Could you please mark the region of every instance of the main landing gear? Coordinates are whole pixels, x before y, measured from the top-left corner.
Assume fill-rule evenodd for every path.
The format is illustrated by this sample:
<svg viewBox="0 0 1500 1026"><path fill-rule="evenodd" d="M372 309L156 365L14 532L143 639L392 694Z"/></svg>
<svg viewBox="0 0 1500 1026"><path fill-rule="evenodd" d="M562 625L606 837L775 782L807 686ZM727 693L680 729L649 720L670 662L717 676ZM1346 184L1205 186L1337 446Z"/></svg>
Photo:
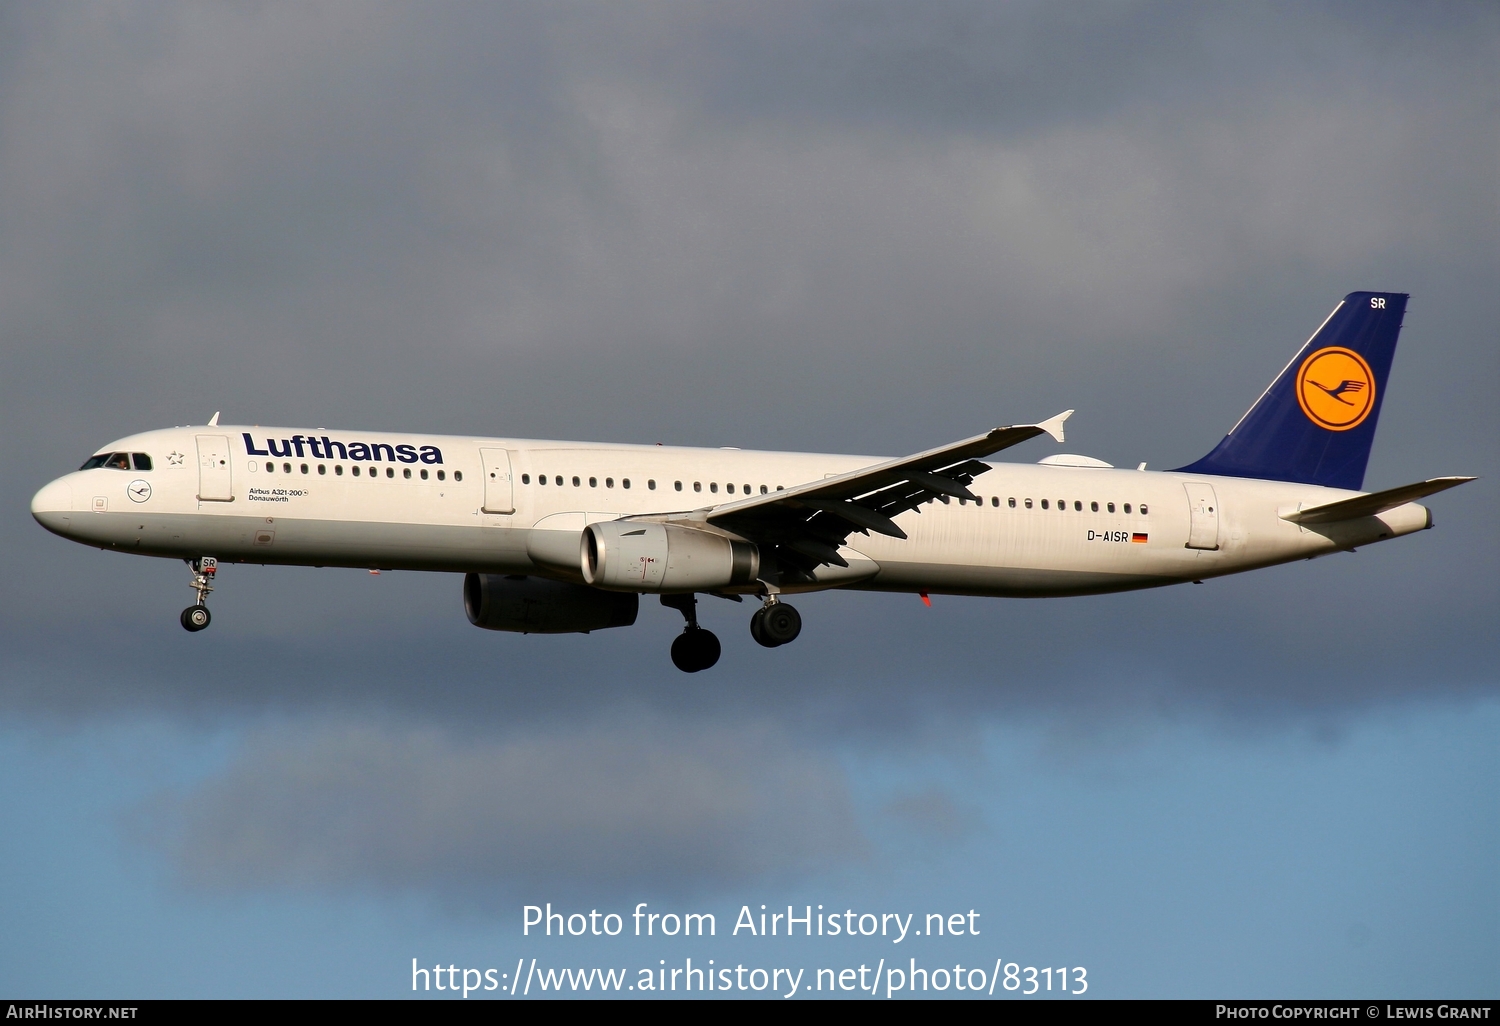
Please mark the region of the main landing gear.
<svg viewBox="0 0 1500 1026"><path fill-rule="evenodd" d="M764 647L773 648L789 643L797 638L801 629L801 617L794 607L780 601L773 595L768 597L765 604L751 617L750 632L755 641Z"/></svg>
<svg viewBox="0 0 1500 1026"><path fill-rule="evenodd" d="M692 594L661 595L660 601L665 606L679 610L686 620L684 630L671 645L671 659L678 669L688 673L694 673L715 666L721 654L721 645L716 635L698 625L696 613L696 597ZM799 636L802 624L800 615L795 608L781 601L774 593L766 597L765 603L751 618L750 628L753 639L763 647L772 648L789 643Z"/></svg>
<svg viewBox="0 0 1500 1026"><path fill-rule="evenodd" d="M181 625L189 632L198 632L208 627L211 621L211 615L206 605L206 597L213 589L212 582L216 573L217 565L216 558L207 556L187 561L192 571L192 579L190 586L197 594L197 603L183 610L180 616Z"/></svg>
<svg viewBox="0 0 1500 1026"><path fill-rule="evenodd" d="M692 594L662 595L660 601L665 606L679 610L687 621L684 630L674 641L671 647L671 657L674 664L683 672L694 673L711 667L717 663L721 652L720 642L712 632L699 626L696 614L696 597Z"/></svg>

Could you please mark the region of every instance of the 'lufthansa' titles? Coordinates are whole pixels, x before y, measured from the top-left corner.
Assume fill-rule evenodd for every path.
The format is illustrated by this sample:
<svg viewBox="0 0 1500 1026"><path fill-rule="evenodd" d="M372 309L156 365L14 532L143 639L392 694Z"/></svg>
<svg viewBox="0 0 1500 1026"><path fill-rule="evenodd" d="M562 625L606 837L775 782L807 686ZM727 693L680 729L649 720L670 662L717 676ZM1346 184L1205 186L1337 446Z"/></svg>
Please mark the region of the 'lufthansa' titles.
<svg viewBox="0 0 1500 1026"><path fill-rule="evenodd" d="M303 457L310 455L316 459L387 462L435 464L443 464L442 452L437 446L336 440L326 436L314 437L297 434L288 439L266 438L266 449L257 448L249 432L242 433L247 454L252 456Z"/></svg>

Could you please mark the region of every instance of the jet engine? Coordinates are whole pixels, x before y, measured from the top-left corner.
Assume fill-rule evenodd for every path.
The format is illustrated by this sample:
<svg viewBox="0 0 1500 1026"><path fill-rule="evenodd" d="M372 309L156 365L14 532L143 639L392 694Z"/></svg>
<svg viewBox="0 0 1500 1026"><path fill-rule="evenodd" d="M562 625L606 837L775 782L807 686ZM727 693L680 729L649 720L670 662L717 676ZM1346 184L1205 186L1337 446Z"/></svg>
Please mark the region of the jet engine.
<svg viewBox="0 0 1500 1026"><path fill-rule="evenodd" d="M484 629L541 634L586 633L594 630L633 625L638 611L638 595L603 591L595 588L538 577L468 573L465 577L463 591L465 611L471 623Z"/></svg>
<svg viewBox="0 0 1500 1026"><path fill-rule="evenodd" d="M589 525L583 533L580 556L584 580L598 588L651 592L678 592L709 591L753 582L759 575L759 552L753 544L695 528L650 522L628 521L607 521Z"/></svg>

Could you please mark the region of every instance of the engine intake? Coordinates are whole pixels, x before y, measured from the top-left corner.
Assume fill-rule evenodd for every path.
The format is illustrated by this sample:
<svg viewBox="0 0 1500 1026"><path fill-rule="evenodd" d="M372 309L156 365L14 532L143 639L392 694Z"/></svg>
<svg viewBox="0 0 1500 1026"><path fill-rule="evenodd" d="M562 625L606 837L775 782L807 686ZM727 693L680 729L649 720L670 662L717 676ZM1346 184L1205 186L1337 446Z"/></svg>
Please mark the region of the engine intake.
<svg viewBox="0 0 1500 1026"><path fill-rule="evenodd" d="M470 573L465 576L463 591L465 611L471 624L485 629L540 634L587 633L594 630L633 625L636 619L639 601L637 595L603 591L590 587L538 577L495 575Z"/></svg>
<svg viewBox="0 0 1500 1026"><path fill-rule="evenodd" d="M594 587L633 592L672 592L709 591L753 582L759 575L759 553L755 545L698 529L650 522L608 521L588 525L583 534L580 555L584 579Z"/></svg>

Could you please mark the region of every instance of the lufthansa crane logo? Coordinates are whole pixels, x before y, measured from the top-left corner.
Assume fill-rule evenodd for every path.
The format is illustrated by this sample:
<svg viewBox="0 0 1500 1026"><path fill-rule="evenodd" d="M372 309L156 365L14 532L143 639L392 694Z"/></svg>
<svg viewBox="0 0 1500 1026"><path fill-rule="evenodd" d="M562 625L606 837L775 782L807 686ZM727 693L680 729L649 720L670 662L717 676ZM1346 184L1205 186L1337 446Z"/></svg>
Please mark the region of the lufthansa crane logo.
<svg viewBox="0 0 1500 1026"><path fill-rule="evenodd" d="M1296 382L1298 402L1305 415L1318 426L1333 431L1352 430L1364 421L1374 406L1376 395L1374 376L1367 362L1357 353L1343 347L1328 347L1317 351L1308 356L1299 369Z"/></svg>

